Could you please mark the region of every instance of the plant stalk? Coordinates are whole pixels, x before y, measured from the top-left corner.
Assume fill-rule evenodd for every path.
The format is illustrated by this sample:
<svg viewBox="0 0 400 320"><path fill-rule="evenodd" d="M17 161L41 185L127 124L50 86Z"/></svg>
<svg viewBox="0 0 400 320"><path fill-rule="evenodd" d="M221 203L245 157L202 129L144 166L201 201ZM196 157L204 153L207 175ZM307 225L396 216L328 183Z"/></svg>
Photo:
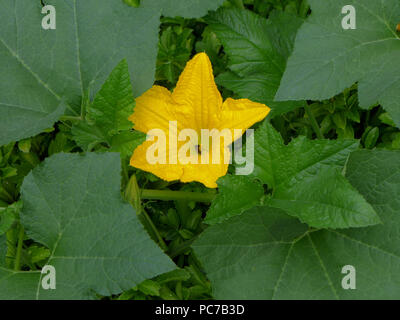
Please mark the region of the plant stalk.
<svg viewBox="0 0 400 320"><path fill-rule="evenodd" d="M148 225L155 236L158 240L160 246L164 251L168 251L168 247L165 242L161 235L148 214L141 206L141 194L140 189L137 182L136 176L132 175L127 184L125 191L125 198L133 205L136 210L137 215L144 217Z"/></svg>
<svg viewBox="0 0 400 320"><path fill-rule="evenodd" d="M181 191L161 190L155 190L143 189L139 192L142 199L148 199L169 201L182 200L209 203L215 198L215 194L208 193L190 192Z"/></svg>
<svg viewBox="0 0 400 320"><path fill-rule="evenodd" d="M19 271L21 266L21 259L23 242L24 234L24 229L22 225L20 225L19 233L18 238L17 250L15 259L14 268L15 271Z"/></svg>
<svg viewBox="0 0 400 320"><path fill-rule="evenodd" d="M65 115L60 117L60 121L83 121L82 117L75 116L71 116Z"/></svg>
<svg viewBox="0 0 400 320"><path fill-rule="evenodd" d="M160 190L140 189L137 182L135 175L132 175L126 187L125 192L125 199L131 203L135 208L138 215L142 215L148 224L154 234L157 238L161 247L167 252L168 248L161 235L148 214L141 206L141 200L144 199L153 200L176 201L182 200L209 203L214 199L215 195L216 194L193 192L176 191L166 190Z"/></svg>
<svg viewBox="0 0 400 320"><path fill-rule="evenodd" d="M306 103L304 107L305 110L309 118L314 131L315 132L318 139L324 139L324 137L318 124L315 117L314 116L309 105Z"/></svg>
<svg viewBox="0 0 400 320"><path fill-rule="evenodd" d="M150 217L144 209L142 209L140 213L142 215L143 215L146 220L154 233L158 240L159 244L164 251L168 251L168 247L165 242L158 230L154 224Z"/></svg>

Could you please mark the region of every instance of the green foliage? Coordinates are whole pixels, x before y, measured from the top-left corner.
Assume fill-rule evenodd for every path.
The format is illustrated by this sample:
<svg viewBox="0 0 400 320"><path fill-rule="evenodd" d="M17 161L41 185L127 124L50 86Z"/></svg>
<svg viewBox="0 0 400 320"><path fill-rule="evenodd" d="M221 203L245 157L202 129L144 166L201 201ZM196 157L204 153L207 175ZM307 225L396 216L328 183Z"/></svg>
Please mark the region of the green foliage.
<svg viewBox="0 0 400 320"><path fill-rule="evenodd" d="M301 106L304 102L274 102L274 97L285 69L286 61L291 52L296 33L302 22L299 18L288 14L275 12L271 18L267 20L247 10L229 9L221 9L209 15L206 21L211 29L217 36L223 44L229 60L228 67L229 71L223 73L216 78L218 84L231 90L241 98L246 98L263 103L272 108L272 115L281 114Z"/></svg>
<svg viewBox="0 0 400 320"><path fill-rule="evenodd" d="M209 25L204 30L202 34L202 39L196 42L196 50L199 54L199 52L205 52L209 57L212 63L214 74L218 75L226 70L227 59L226 55L221 54L222 48L222 44L215 32L214 33Z"/></svg>
<svg viewBox="0 0 400 320"><path fill-rule="evenodd" d="M94 293L105 295L117 294L132 287L146 279L174 269L174 265L150 239L138 220L136 214L128 204L122 202L120 195L120 160L117 154L98 154L90 153L84 156L76 155L56 155L31 172L24 182L22 189L24 208L21 214L22 223L31 238L49 248L51 253L46 262L57 269L57 290L43 290L40 284L41 280L40 272L15 272L0 267L1 299L27 298L32 299L48 299L69 298L78 299L94 297ZM43 256L43 250L38 254Z"/></svg>
<svg viewBox="0 0 400 320"><path fill-rule="evenodd" d="M356 10L356 29L344 30L341 22L344 16L340 14L343 7L350 3L343 0L331 0L327 1L309 0L312 9L312 13L299 31L293 54L290 58L277 95L277 100L322 99L330 98L358 81L360 106L366 109L379 102L391 115L396 124L400 127L400 112L398 108L398 102L400 98L400 88L396 76L400 71L397 59L400 48L399 35L396 31L396 27L399 22L400 10L400 3L395 0L385 0L378 2L371 0L356 0L351 2Z"/></svg>
<svg viewBox="0 0 400 320"><path fill-rule="evenodd" d="M201 261L213 286L213 294L215 298L234 299L270 299L276 281L270 281L278 278L286 256L291 246L291 242L300 237L307 231L307 226L288 216L280 210L267 207L256 207L223 223L212 226L205 231L193 246L197 255Z"/></svg>
<svg viewBox="0 0 400 320"><path fill-rule="evenodd" d="M145 135L139 132L131 130L133 123L128 120L129 116L133 113L134 105L134 100L127 62L123 60L114 69L105 83L97 94L93 102L88 106L85 121L82 120L72 127L72 133L76 141L81 148L86 151L90 151L101 144L105 144L111 151L120 152L122 156L128 156L132 155L133 150L145 140Z"/></svg>
<svg viewBox="0 0 400 320"><path fill-rule="evenodd" d="M309 140L303 137L296 138L287 145L284 144L279 133L274 130L272 126L266 122L255 132L255 165L253 176L259 179L273 189L271 197L267 200L270 206L284 209L288 213L297 217L311 226L318 228L336 228L359 227L379 223L379 219L374 210L364 199L346 180L340 172L344 165L350 152L358 148L358 141L352 140Z"/></svg>
<svg viewBox="0 0 400 320"><path fill-rule="evenodd" d="M32 168L39 164L41 160L47 151L47 145L50 140L48 136L43 134L31 139L23 141L25 145L29 144L30 146L29 150L20 151L22 144L17 144L13 142L7 145L0 147L0 207L4 208L18 200L19 190L24 178Z"/></svg>
<svg viewBox="0 0 400 320"><path fill-rule="evenodd" d="M193 48L193 40L192 29L182 27L182 26L170 26L163 31L160 37L156 78L158 80L167 80L172 83L176 83L176 82L186 63L189 59Z"/></svg>
<svg viewBox="0 0 400 320"><path fill-rule="evenodd" d="M251 208L261 203L261 199L264 194L264 190L261 183L246 176L242 176L226 175L218 180L219 193L213 202L207 213L206 223L211 224L218 223L233 216L240 214L246 210ZM238 196L239 192L241 196Z"/></svg>
<svg viewBox="0 0 400 320"><path fill-rule="evenodd" d="M193 268L186 268L184 269L177 269L159 276L151 280L146 280L134 288L125 292L117 298L120 300L136 300L155 299L174 300L203 299L208 298L209 286L204 283L202 278L199 285L199 279L195 279Z"/></svg>
<svg viewBox="0 0 400 320"><path fill-rule="evenodd" d="M186 18L199 18L207 14L208 10L215 10L226 0L140 0L141 6L145 8L150 8L155 11L160 11L164 16L173 17L180 16Z"/></svg>
<svg viewBox="0 0 400 320"><path fill-rule="evenodd" d="M266 121L255 131L254 170L251 177L260 181L272 189L272 193L262 200L264 191L261 184L248 177L226 176L219 180L219 193L213 202L208 212L206 222L211 224L218 223L261 203L262 201L272 207L283 209L289 214L299 218L303 222L315 228L336 228L363 227L380 223L380 219L373 208L348 182L341 172L350 153L358 148L359 143L355 140L309 140L304 137L298 137L285 146L279 133ZM241 197L236 196L241 193Z"/></svg>
<svg viewBox="0 0 400 320"><path fill-rule="evenodd" d="M0 63L7 67L0 77L1 106L0 113L0 145L34 135L53 125L67 109L68 114L78 115L80 107L88 96L98 91L106 77L120 60L124 58L129 62L132 80L135 84L134 93L136 97L153 84L156 53L157 34L159 25L159 13L151 9L137 9L128 7L120 1L99 0L73 1L72 5L64 1L56 0L52 2L57 9L57 22L59 26L71 26L67 28L59 27L50 31L40 28L43 16L41 12L42 7L40 1L18 0L13 2L2 0L0 18L3 26L0 30ZM92 14L95 7L97 14ZM14 41L18 37L18 44ZM19 19L23 16L29 18Z"/></svg>
<svg viewBox="0 0 400 320"><path fill-rule="evenodd" d="M0 267L5 266L5 262L7 251L7 239L5 235L0 235Z"/></svg>
<svg viewBox="0 0 400 320"><path fill-rule="evenodd" d="M400 202L398 197L400 190L400 153L393 151L363 151L353 152L347 165L346 175L351 183L374 207L379 214L383 223L376 226L338 231L326 229L322 230L309 229L304 225L286 215L281 211L265 207L252 209L242 215L208 228L194 244L195 250L213 284L213 296L220 299L392 299L399 296L400 270L399 257L399 243L400 239L398 230ZM342 268L347 265L353 265L357 271L357 290L344 290L341 284L343 277Z"/></svg>
<svg viewBox="0 0 400 320"><path fill-rule="evenodd" d="M399 35L395 30L400 18L400 5L394 0L319 1L315 0L122 0L49 1L57 7L57 30L41 30L41 1L23 0L0 0L0 62L3 68L0 79L0 299L85 299L134 300L241 299L394 299L400 295L399 235L400 185L400 152L398 63ZM214 75L224 98L245 98L267 104L273 109L267 120L255 126L254 171L250 176L235 176L236 163L229 167L229 174L219 179L217 190L210 190L198 183L165 182L151 174L129 166L129 157L146 136L134 130L128 118L134 110L134 99L155 83L173 90L186 62L197 52L206 52L212 61ZM57 290L44 290L41 286L41 271L46 264L56 266ZM343 30L341 8L350 4L356 8L357 30ZM348 264L356 268L357 290L344 290L342 268Z"/></svg>
<svg viewBox="0 0 400 320"><path fill-rule="evenodd" d="M126 60L122 60L114 69L105 83L97 94L93 102L88 108L86 118L89 123L95 123L103 134L106 137L114 135L120 131L128 130L132 127L132 123L127 119L132 113L134 104L134 100L132 90L132 86L130 81L128 65Z"/></svg>
<svg viewBox="0 0 400 320"><path fill-rule="evenodd" d="M22 203L23 202L19 201L5 207L0 206L0 235L2 235L6 233L14 224L17 221L19 217L19 213L22 207Z"/></svg>
<svg viewBox="0 0 400 320"><path fill-rule="evenodd" d="M247 0L243 0L243 4L250 8L255 12L262 16L267 16L274 10L278 10L297 15L300 17L305 18L308 12L309 8L308 3L307 5L307 0ZM230 0L234 5L235 3L238 8L237 3L242 0L236 1L238 0Z"/></svg>
<svg viewBox="0 0 400 320"><path fill-rule="evenodd" d="M139 7L140 5L140 0L123 0L125 3L131 6L135 7Z"/></svg>

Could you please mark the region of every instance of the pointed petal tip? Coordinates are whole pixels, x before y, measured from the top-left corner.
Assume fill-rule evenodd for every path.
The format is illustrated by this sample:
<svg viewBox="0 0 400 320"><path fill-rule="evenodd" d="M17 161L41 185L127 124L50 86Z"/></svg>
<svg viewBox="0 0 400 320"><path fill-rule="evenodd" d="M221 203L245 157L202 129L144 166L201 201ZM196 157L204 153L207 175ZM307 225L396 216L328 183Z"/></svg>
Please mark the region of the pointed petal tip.
<svg viewBox="0 0 400 320"><path fill-rule="evenodd" d="M199 52L201 53L197 53L192 59L188 61L188 65L190 63L202 62L205 62L207 64L212 68L212 64L210 59L208 55L204 52Z"/></svg>
<svg viewBox="0 0 400 320"><path fill-rule="evenodd" d="M201 53L197 53L192 59L198 58L198 59L202 58L200 59L205 59L209 60L209 58L206 52L199 52Z"/></svg>

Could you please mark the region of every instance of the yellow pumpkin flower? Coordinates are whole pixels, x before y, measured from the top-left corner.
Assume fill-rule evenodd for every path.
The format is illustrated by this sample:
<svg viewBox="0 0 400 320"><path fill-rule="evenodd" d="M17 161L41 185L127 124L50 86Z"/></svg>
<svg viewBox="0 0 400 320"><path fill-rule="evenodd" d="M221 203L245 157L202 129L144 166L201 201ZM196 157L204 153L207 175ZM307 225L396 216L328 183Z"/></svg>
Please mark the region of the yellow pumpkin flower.
<svg viewBox="0 0 400 320"><path fill-rule="evenodd" d="M243 99L236 100L228 98L224 103L215 83L211 63L206 53L200 53L188 62L180 77L176 87L172 93L164 87L154 86L137 99L134 112L128 119L134 123L134 129L148 134L148 139L141 145L135 149L130 161L131 166L150 172L167 181L179 180L183 182L199 181L209 188L217 188L216 180L227 173L229 164L224 161L224 156L230 157L230 152L225 143L220 144L219 149L221 162L213 164L212 154L219 151L211 145L214 141L196 141L186 146L192 160L187 163L181 163L180 158L176 161L168 161L178 158L171 152L178 152L187 142L179 139L176 146L171 147L172 143L171 123L176 123L174 136L180 134L185 129L193 129L200 138L202 129L216 129L221 131L227 128L232 134L231 142L241 137L244 131L267 116L270 110L266 105ZM165 132L166 140L164 144L158 144L157 156L168 160L150 164L147 157L149 151L154 149L154 145L159 142L151 135L155 128ZM197 154L193 155L192 151L196 151ZM210 160L205 162L200 159Z"/></svg>

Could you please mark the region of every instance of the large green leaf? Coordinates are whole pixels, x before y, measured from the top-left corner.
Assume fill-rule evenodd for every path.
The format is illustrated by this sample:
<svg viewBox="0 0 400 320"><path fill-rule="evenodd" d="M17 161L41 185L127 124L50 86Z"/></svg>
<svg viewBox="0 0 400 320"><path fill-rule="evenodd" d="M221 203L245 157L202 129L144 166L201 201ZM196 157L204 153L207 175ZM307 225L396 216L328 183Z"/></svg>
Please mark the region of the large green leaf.
<svg viewBox="0 0 400 320"><path fill-rule="evenodd" d="M212 284L215 298L224 299L400 299L400 233L398 227L400 223L400 151L356 151L351 155L347 165L347 177L352 184L374 207L381 217L383 224L365 228L350 229L345 231L327 230L312 230L306 231L303 225L269 208L256 208L223 223L209 227L194 244L195 252L202 263ZM342 267L352 265L356 271L356 290L342 288L343 276Z"/></svg>
<svg viewBox="0 0 400 320"><path fill-rule="evenodd" d="M116 294L133 287L144 280L175 269L175 265L150 238L139 221L132 207L123 201L120 194L120 159L118 154L112 153L98 154L90 153L84 156L76 154L58 154L46 160L44 164L32 171L26 178L22 187L22 196L24 207L21 216L22 222L30 238L48 247L51 251L51 255L46 264L54 266L56 270L56 290L44 290L41 285L41 274L37 272L15 272L0 267L0 299L70 299L93 298L95 293L106 295Z"/></svg>
<svg viewBox="0 0 400 320"><path fill-rule="evenodd" d="M349 0L308 0L313 13L300 29L297 37L293 54L290 58L277 95L277 100L322 99L330 98L358 81L359 99L361 107L367 108L379 102L391 115L399 127L400 125L400 110L398 101L400 100L400 35L396 31L396 26L400 20L400 2L396 0ZM345 5L353 5L356 11L356 29L343 30L342 21L345 15L340 13Z"/></svg>
<svg viewBox="0 0 400 320"><path fill-rule="evenodd" d="M262 196L264 195L264 190L262 185L259 181L255 181L249 177L245 176L227 175L217 180L219 191L219 193L213 201L209 210L208 210L205 222L209 224L213 224L221 222L231 217L239 214L259 204L260 204Z"/></svg>
<svg viewBox="0 0 400 320"><path fill-rule="evenodd" d="M129 74L129 69L126 60L122 60L114 69L100 90L96 95L94 100L88 108L86 116L86 121L82 121L73 126L72 131L74 138L81 147L85 150L89 150L100 143L104 143L113 151L121 152L123 156L131 156L135 148L145 140L145 134L132 130L133 124L127 118L133 113L134 107L134 98L132 92L132 87Z"/></svg>
<svg viewBox="0 0 400 320"><path fill-rule="evenodd" d="M307 231L307 225L301 224L298 220L287 215L282 210L265 207L256 207L243 214L232 218L222 223L211 226L196 240L193 246L196 254L202 263L212 284L214 297L218 299L269 299L272 291L279 276L285 258L290 251L293 240L299 237Z"/></svg>
<svg viewBox="0 0 400 320"><path fill-rule="evenodd" d="M348 157L349 153L358 147L358 140L309 140L304 137L299 137L293 140L289 145L285 145L280 135L268 122L264 122L255 132L255 159L253 176L261 180L274 190L268 203L271 206L280 208L310 225L317 228L336 228L361 227L376 224L380 222L379 218L373 208L365 200L349 183L342 175L340 171L343 167Z"/></svg>
<svg viewBox="0 0 400 320"><path fill-rule="evenodd" d="M272 108L272 115L283 113L301 106L303 102L274 102L274 98L286 65L286 61L292 49L296 33L302 22L300 18L284 13L274 12L268 20L248 10L230 9L221 9L209 15L207 19L211 29L221 41L229 58L229 70L217 77L217 83L233 91L242 98L247 98L267 105Z"/></svg>
<svg viewBox="0 0 400 320"><path fill-rule="evenodd" d="M0 0L0 62L2 69L0 76L0 145L34 135L49 127L68 109L70 113L79 112L82 98L97 92L108 75L118 62L125 58L129 64L134 88L134 96L139 95L153 84L154 78L160 13L152 8L133 8L126 5L121 1L99 0L49 0L45 2L56 7L56 30L45 30L41 28L43 18L41 1L27 0Z"/></svg>
<svg viewBox="0 0 400 320"><path fill-rule="evenodd" d="M173 17L179 16L187 18L199 18L207 14L208 10L216 10L226 0L141 0L141 6L146 8L150 8L160 11L164 16Z"/></svg>

